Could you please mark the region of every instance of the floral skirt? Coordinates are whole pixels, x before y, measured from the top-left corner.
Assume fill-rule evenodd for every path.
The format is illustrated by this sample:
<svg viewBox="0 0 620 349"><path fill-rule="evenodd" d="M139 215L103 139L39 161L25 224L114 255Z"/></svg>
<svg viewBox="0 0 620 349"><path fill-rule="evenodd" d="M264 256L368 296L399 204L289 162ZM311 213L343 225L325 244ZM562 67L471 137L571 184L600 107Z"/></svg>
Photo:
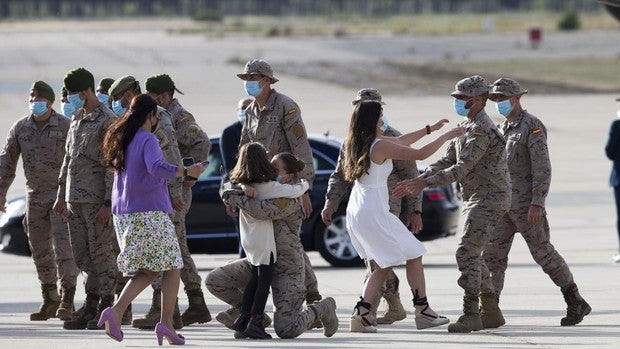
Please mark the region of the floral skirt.
<svg viewBox="0 0 620 349"><path fill-rule="evenodd" d="M162 211L150 211L148 212L138 212L129 214L113 215L113 222L121 252L117 258L118 269L126 276L132 275L140 269L144 269L156 272L183 268L183 262L177 237L174 226L168 214Z"/></svg>

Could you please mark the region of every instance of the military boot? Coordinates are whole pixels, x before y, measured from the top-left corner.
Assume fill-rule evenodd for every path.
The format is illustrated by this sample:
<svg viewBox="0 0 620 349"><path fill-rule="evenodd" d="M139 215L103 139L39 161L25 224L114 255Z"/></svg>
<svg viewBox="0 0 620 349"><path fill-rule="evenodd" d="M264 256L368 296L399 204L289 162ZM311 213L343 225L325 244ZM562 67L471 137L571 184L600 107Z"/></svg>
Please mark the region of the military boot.
<svg viewBox="0 0 620 349"><path fill-rule="evenodd" d="M156 325L160 320L161 304L161 291L158 289L154 289L153 293L151 306L147 313L144 317L133 320L132 327L142 329L154 329Z"/></svg>
<svg viewBox="0 0 620 349"><path fill-rule="evenodd" d="M333 336L338 330L339 322L336 312L336 305L335 301L332 297L328 297L309 306L315 313L316 318L320 320L323 326L324 336L329 337Z"/></svg>
<svg viewBox="0 0 620 349"><path fill-rule="evenodd" d="M177 297L173 314L173 327L175 330L182 329L184 325L183 324L178 302L178 298Z"/></svg>
<svg viewBox="0 0 620 349"><path fill-rule="evenodd" d="M381 301L381 294L379 291L376 296L368 302L372 305L371 306L370 313L368 317L369 321L371 322L373 326L377 326L378 322L377 316L377 312L379 308Z"/></svg>
<svg viewBox="0 0 620 349"><path fill-rule="evenodd" d="M62 320L68 320L72 317L74 310L74 303L75 287L70 288L66 288L62 287L61 290L61 302L56 312L56 316Z"/></svg>
<svg viewBox="0 0 620 349"><path fill-rule="evenodd" d="M469 333L472 331L480 331L483 327L479 311L479 301L478 297L472 297L464 296L463 310L464 314L460 316L457 322L453 323L448 326L448 332L455 333Z"/></svg>
<svg viewBox="0 0 620 349"><path fill-rule="evenodd" d="M77 316L73 316L71 319L64 322L63 327L64 329L73 330L82 329L86 329L87 323L91 320L95 319L97 313L97 309L99 302L99 296L94 294L87 294L86 299L83 306L81 310Z"/></svg>
<svg viewBox="0 0 620 349"><path fill-rule="evenodd" d="M572 283L567 286L561 288L564 298L567 304L567 316L561 319L561 326L572 326L577 324L581 322L585 316L589 314L592 310L590 306L581 296L575 283Z"/></svg>
<svg viewBox="0 0 620 349"><path fill-rule="evenodd" d="M482 293L480 297L481 304L480 315L483 326L483 328L497 328L502 326L505 324L505 320L499 307L498 304L499 301L497 296L492 293Z"/></svg>
<svg viewBox="0 0 620 349"><path fill-rule="evenodd" d="M92 330L101 330L105 327L99 327L98 322L102 311L109 307L113 307L115 296L113 295L106 295L102 296L97 308L97 312L94 318L88 321L86 328Z"/></svg>
<svg viewBox="0 0 620 349"><path fill-rule="evenodd" d="M205 301L203 293L201 289L195 290L187 290L186 293L187 293L189 306L183 313L181 316L182 320L184 326L188 326L196 322L201 323L206 323L212 320L211 315Z"/></svg>
<svg viewBox="0 0 620 349"><path fill-rule="evenodd" d="M406 311L401 303L399 291L395 293L388 295L383 295L387 302L388 309L383 316L376 319L378 324L391 324L397 321L405 319L407 315Z"/></svg>
<svg viewBox="0 0 620 349"><path fill-rule="evenodd" d="M41 321L46 320L55 316L58 308L61 302L60 297L57 291L57 286L54 284L42 284L41 286L43 302L38 312L32 313L30 315L30 321Z"/></svg>
<svg viewBox="0 0 620 349"><path fill-rule="evenodd" d="M363 297L360 297L360 302L359 300L354 308L354 312L351 317L350 324L350 332L377 333L377 328L370 319L371 315L371 311L372 305L364 301Z"/></svg>

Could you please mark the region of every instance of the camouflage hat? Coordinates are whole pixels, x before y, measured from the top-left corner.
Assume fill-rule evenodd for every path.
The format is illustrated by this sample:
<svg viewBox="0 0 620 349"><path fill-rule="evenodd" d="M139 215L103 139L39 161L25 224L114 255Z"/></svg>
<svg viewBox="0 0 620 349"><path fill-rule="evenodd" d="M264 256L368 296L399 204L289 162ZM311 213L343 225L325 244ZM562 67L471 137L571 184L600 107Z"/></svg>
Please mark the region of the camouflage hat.
<svg viewBox="0 0 620 349"><path fill-rule="evenodd" d="M124 92L131 87L136 84L138 84L138 82L133 76L127 75L119 78L115 80L108 91L109 96L113 97Z"/></svg>
<svg viewBox="0 0 620 349"><path fill-rule="evenodd" d="M105 78L101 80L100 79L98 91L99 90L106 92L109 90L114 81L114 79L110 78Z"/></svg>
<svg viewBox="0 0 620 349"><path fill-rule="evenodd" d="M236 75L243 80L247 80L250 75L254 74L258 74L269 77L272 83L280 81L274 77L272 69L268 63L262 60L258 59L252 59L245 64L244 73Z"/></svg>
<svg viewBox="0 0 620 349"><path fill-rule="evenodd" d="M46 83L42 81L37 81L32 84L31 90L33 90L37 92L38 96L42 97L46 99L52 103L55 99L55 95L53 89Z"/></svg>
<svg viewBox="0 0 620 349"><path fill-rule="evenodd" d="M381 95L376 89L372 88L363 88L357 92L357 96L356 96L355 100L352 101L352 104L355 105L362 101L370 100L379 102L383 105L387 104L386 103L382 101L382 97Z"/></svg>
<svg viewBox="0 0 620 349"><path fill-rule="evenodd" d="M523 94L528 92L527 90L522 88L518 82L512 79L508 78L500 78L493 83L492 88L490 92L491 99L495 95L503 95L509 97Z"/></svg>
<svg viewBox="0 0 620 349"><path fill-rule="evenodd" d="M145 86L147 91L152 93L159 94L173 90L173 89L179 93L184 94L179 90L177 89L173 81L168 74L161 74L159 75L152 76L146 79Z"/></svg>
<svg viewBox="0 0 620 349"><path fill-rule="evenodd" d="M475 75L470 77L463 79L457 82L455 86L455 90L450 95L454 97L461 96L475 97L483 94L489 92L490 86L486 84L485 80L479 75Z"/></svg>
<svg viewBox="0 0 620 349"><path fill-rule="evenodd" d="M68 91L73 92L80 92L86 90L90 88L95 92L94 79L93 75L89 71L84 68L77 68L67 73L64 79L64 85Z"/></svg>

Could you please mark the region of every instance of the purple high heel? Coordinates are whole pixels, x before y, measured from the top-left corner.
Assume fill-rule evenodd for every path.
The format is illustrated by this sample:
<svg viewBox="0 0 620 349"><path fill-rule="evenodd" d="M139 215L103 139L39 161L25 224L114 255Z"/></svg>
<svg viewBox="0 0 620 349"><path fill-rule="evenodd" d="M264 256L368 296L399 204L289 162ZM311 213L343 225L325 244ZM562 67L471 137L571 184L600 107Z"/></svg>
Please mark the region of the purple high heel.
<svg viewBox="0 0 620 349"><path fill-rule="evenodd" d="M185 345L185 339L182 335L178 334L175 335L170 329L160 322L156 324L155 330L158 342L161 347L164 337L165 337L170 345Z"/></svg>
<svg viewBox="0 0 620 349"><path fill-rule="evenodd" d="M100 318L98 322L98 327L103 327L105 324L105 330L107 335L113 339L119 342L123 340L124 335L117 323L115 318L114 313L110 306L102 311Z"/></svg>

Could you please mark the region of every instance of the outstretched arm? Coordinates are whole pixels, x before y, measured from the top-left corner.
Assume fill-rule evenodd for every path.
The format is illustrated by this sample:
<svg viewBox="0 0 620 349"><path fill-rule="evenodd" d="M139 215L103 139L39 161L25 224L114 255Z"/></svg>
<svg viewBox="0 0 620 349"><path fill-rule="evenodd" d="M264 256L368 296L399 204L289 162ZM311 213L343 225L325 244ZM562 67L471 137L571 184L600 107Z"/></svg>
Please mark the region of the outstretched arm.
<svg viewBox="0 0 620 349"><path fill-rule="evenodd" d="M425 127L418 130L395 137L383 137L393 142L404 146L408 146L416 142L429 133L426 127ZM442 128L445 124L450 121L446 119L442 119L429 126L430 131L436 131Z"/></svg>

